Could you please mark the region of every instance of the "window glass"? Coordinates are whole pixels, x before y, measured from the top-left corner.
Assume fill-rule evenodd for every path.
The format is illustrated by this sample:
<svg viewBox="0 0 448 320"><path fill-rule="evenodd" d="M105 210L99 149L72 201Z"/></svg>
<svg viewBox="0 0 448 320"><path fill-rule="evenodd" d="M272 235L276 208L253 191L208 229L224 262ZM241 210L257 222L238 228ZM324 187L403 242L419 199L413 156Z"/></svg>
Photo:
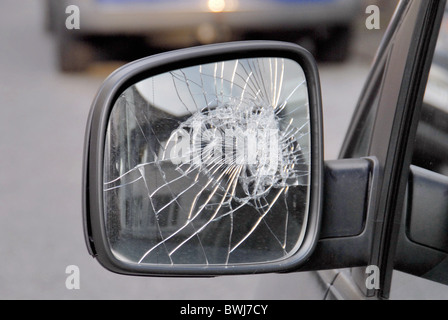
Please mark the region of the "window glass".
<svg viewBox="0 0 448 320"><path fill-rule="evenodd" d="M416 139L414 147L414 153L412 163L415 165L441 174L448 175L448 11L446 10L438 40L425 94L420 122L418 126Z"/></svg>
<svg viewBox="0 0 448 320"><path fill-rule="evenodd" d="M445 15L441 28L430 72L423 102L420 120L414 145L414 152L411 164L448 177L448 11L445 9ZM394 270L390 299L447 299L448 295L447 286L434 281L430 281L420 277ZM428 234L422 234L426 238L421 242L422 236L418 240L413 232L409 221L411 217L407 214L406 232L407 236L411 241L426 245L431 241L432 237ZM420 217L426 220L433 213L425 208ZM422 205L416 198L414 204ZM419 198L424 200L424 195ZM398 251L404 249L399 247Z"/></svg>

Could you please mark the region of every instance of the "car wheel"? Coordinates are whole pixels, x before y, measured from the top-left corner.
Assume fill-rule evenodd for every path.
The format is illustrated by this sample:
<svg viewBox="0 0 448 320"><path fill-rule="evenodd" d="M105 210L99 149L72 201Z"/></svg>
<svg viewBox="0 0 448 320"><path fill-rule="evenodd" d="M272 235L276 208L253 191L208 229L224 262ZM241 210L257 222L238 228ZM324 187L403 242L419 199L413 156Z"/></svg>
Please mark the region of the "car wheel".
<svg viewBox="0 0 448 320"><path fill-rule="evenodd" d="M81 72L86 70L94 59L94 50L88 42L81 38L75 37L71 37L60 35L57 40L57 51L58 67L60 71L65 72Z"/></svg>
<svg viewBox="0 0 448 320"><path fill-rule="evenodd" d="M328 37L327 37L322 40L318 40L316 45L317 49L316 55L318 60L325 62L344 62L349 58L351 50L352 35L352 31L350 26L338 26L331 29Z"/></svg>

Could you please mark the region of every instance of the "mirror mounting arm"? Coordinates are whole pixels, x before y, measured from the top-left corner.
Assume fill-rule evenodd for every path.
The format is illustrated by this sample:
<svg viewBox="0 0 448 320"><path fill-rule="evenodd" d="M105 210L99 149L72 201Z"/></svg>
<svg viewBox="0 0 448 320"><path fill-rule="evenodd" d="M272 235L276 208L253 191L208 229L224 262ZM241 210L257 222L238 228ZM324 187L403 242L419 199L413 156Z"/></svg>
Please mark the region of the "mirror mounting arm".
<svg viewBox="0 0 448 320"><path fill-rule="evenodd" d="M324 167L324 201L320 235L315 251L305 266L298 271L328 269L366 266L373 264L374 250L372 245L375 233L379 230L377 226L374 197L378 174L378 166L376 158L362 158L360 159L349 159L326 161Z"/></svg>

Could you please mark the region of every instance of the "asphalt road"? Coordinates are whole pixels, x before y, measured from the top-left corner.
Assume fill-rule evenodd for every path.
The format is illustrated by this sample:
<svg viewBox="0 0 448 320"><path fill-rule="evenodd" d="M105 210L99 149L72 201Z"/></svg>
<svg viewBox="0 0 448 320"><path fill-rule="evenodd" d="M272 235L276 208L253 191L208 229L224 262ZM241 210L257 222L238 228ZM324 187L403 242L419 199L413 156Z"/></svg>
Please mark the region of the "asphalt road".
<svg viewBox="0 0 448 320"><path fill-rule="evenodd" d="M43 30L43 11L39 0L1 0L0 5L0 97L2 104L0 111L0 246L0 299L321 299L321 294L317 287L314 273L226 277L204 279L138 278L113 274L102 268L87 252L84 241L81 214L81 186L84 133L91 102L105 77L112 69L111 65L93 67L88 72L77 75L60 74L56 71L54 60L55 53L53 38ZM325 134L326 159L336 158L360 90L369 68L370 60L358 57L344 65L321 65L322 90L324 94ZM66 267L75 264L80 270L80 290L66 289ZM341 92L351 92L342 96Z"/></svg>

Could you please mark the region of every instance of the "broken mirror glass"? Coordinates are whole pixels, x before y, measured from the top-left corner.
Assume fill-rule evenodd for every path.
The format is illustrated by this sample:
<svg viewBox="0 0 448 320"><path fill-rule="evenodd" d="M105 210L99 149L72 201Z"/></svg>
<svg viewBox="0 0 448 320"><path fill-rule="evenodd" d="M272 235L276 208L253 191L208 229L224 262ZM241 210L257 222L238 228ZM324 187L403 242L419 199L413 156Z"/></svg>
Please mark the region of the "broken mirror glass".
<svg viewBox="0 0 448 320"><path fill-rule="evenodd" d="M230 265L270 262L286 259L300 249L307 223L310 193L310 127L307 83L303 69L297 62L285 58L268 57L233 60L193 66L156 75L134 84L120 95L111 111L106 137L104 157L103 188L104 216L109 244L115 257L122 261L140 264L173 265Z"/></svg>

